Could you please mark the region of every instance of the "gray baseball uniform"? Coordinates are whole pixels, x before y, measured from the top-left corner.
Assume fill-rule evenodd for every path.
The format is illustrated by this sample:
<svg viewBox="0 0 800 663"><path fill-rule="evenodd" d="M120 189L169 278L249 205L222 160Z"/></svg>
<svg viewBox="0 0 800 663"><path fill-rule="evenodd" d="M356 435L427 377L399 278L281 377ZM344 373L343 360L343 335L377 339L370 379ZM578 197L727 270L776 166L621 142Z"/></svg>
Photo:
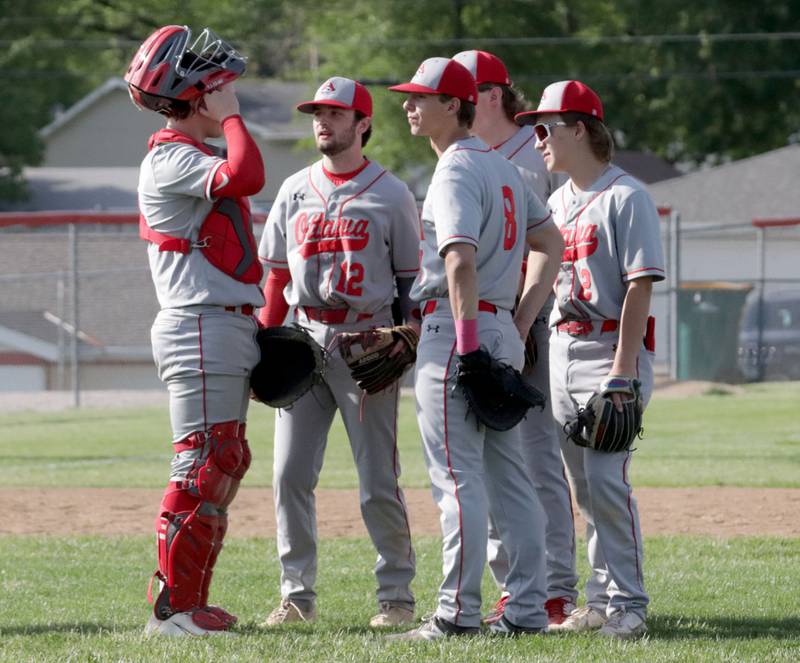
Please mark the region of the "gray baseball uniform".
<svg viewBox="0 0 800 663"><path fill-rule="evenodd" d="M335 187L323 171L321 161L286 179L269 214L258 252L265 266L290 269L291 279L284 292L287 302L295 307L297 319L323 347L333 351L338 333L392 325L391 310L396 277L411 278L419 271L419 220L415 202L406 185L373 161L351 180ZM336 410L340 411L349 438L359 478L362 516L379 555L375 571L378 582L377 600L413 608L414 600L410 587L416 569L403 493L399 486L400 467L397 445L397 417L399 385L368 397L358 388L339 352L331 352L325 383L314 388L276 419L274 482L282 597L307 607L315 601L314 583L317 569L316 527L314 491L322 465L328 433Z"/></svg>
<svg viewBox="0 0 800 663"><path fill-rule="evenodd" d="M169 389L173 441L178 442L194 431L206 431L212 424L233 420L244 422L248 404L250 371L260 358L254 338L257 324L253 315L241 315L241 306L257 307L263 304L263 296L258 285L240 282L215 267L197 249L185 254L173 251L159 251L157 244L149 243L148 250L150 268L161 309L151 329L153 351L160 378ZM139 190L140 210L149 227L163 234L197 240L199 229L212 207L210 184L214 174L224 161L182 141L157 144L146 156L140 169ZM202 450L194 449L176 454L171 480L182 480ZM234 311L226 311L225 307L239 307Z"/></svg>
<svg viewBox="0 0 800 663"><path fill-rule="evenodd" d="M549 394L549 331L548 319L555 299L550 296L537 316L532 330L538 348L538 359L534 370L525 377L530 383L548 397L544 411L532 410L520 424L523 454L529 474L532 478L546 515L547 598L567 597L573 604L577 598L578 577L576 573L574 523L570 494L561 457ZM555 181L563 179L562 175L548 173L541 154L534 148L536 139L531 125L524 125L507 141L493 148L519 168L524 181L534 190L542 201L547 201L553 190ZM488 556L489 567L498 586L504 590L509 560L494 526L490 521Z"/></svg>
<svg viewBox="0 0 800 663"><path fill-rule="evenodd" d="M629 282L641 277L665 278L657 210L642 184L617 167L610 166L586 192L575 192L569 181L551 196L549 203L566 244L556 287L556 304L550 320L554 326L550 344L551 390L554 416L560 429L583 407L613 366L622 308ZM587 604L609 614L621 608L644 617L649 599L644 587L642 568L642 543L637 506L628 477L632 452L602 453L576 446L561 433L561 446L569 480L579 507L587 523L588 552L592 574L586 586ZM640 351L638 368L645 404L651 396L653 383L652 362L654 348L647 340Z"/></svg>
<svg viewBox="0 0 800 663"><path fill-rule="evenodd" d="M527 234L551 224L549 212L523 182L517 169L476 137L456 141L440 157L422 210L423 236L421 271L412 289L412 298L420 302L424 314L415 375L417 412L434 498L441 511L444 577L439 594L437 616L466 628L480 625L481 579L486 559L488 514L490 509L512 562L506 579L511 595L506 614L512 623L528 627L546 627L545 603L544 514L523 462L518 428L502 432L477 427L473 417L468 417L464 397L454 388L456 337L442 252L454 242L475 245L479 296L478 332L480 342L494 357L521 369L524 351L511 314L515 300Z"/></svg>

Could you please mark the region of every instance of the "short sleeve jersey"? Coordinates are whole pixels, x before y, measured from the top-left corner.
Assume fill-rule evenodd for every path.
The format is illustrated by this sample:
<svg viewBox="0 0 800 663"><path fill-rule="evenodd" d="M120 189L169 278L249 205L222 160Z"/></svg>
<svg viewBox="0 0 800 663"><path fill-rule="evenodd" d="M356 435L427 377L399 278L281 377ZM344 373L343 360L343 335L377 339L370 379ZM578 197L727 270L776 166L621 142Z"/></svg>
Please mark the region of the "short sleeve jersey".
<svg viewBox="0 0 800 663"><path fill-rule="evenodd" d="M640 182L616 166L610 166L587 191L575 192L570 180L553 193L549 201L555 220L566 243L556 284L556 305L551 316L551 325L566 318L619 320L629 281L644 277L652 277L654 281L664 280L665 274L663 252L660 239L659 216L651 197Z"/></svg>
<svg viewBox="0 0 800 663"><path fill-rule="evenodd" d="M375 162L371 162L353 178L337 186L324 173L321 160L286 179L269 214L259 246L259 259L270 268L289 268L291 280L284 292L288 305L338 308L347 307L366 313L376 313L393 302L395 284L394 277L415 278L419 267L420 231L419 216L414 198L406 185Z"/></svg>
<svg viewBox="0 0 800 663"><path fill-rule="evenodd" d="M551 215L530 187L525 184L518 168L475 136L454 142L439 158L423 207L422 215L423 235L421 269L412 289L411 297L417 301L449 296L443 256L446 248L453 243L467 243L476 247L476 261L480 299L509 310L513 308L518 287L523 256L526 251L526 234L552 224Z"/></svg>
<svg viewBox="0 0 800 663"><path fill-rule="evenodd" d="M565 179L563 175L556 173L549 173L541 155L535 148L536 140L532 125L524 125L506 141L493 147L496 151L520 168L523 179L534 191L541 200L546 204L553 191L559 187Z"/></svg>
<svg viewBox="0 0 800 663"><path fill-rule="evenodd" d="M210 189L214 175L224 160L206 153L191 144L171 142L155 145L146 155L140 167L138 191L139 208L149 227L160 233L198 241L200 227L214 204ZM172 251L160 251L157 245L150 243L148 249L150 269L161 309L197 305L215 305L226 306L248 304L255 306L263 306L263 296L258 285L241 283L213 266L198 249L185 254Z"/></svg>

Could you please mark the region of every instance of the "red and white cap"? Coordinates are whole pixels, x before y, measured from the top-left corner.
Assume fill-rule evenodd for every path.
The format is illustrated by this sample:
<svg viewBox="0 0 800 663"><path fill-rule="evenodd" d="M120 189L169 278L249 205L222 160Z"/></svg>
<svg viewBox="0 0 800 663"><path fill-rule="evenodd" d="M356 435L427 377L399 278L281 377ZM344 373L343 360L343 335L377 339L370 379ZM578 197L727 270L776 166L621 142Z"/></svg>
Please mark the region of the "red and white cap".
<svg viewBox="0 0 800 663"><path fill-rule="evenodd" d="M414 76L410 82L389 87L390 91L424 94L443 94L473 103L477 102L477 87L474 78L467 68L455 60L441 57L433 57L422 62Z"/></svg>
<svg viewBox="0 0 800 663"><path fill-rule="evenodd" d="M370 94L364 85L348 78L335 76L328 79L320 86L316 93L313 101L302 102L296 106L297 110L304 113L314 113L315 107L320 106L331 106L359 112L368 117L372 117L372 100Z"/></svg>
<svg viewBox="0 0 800 663"><path fill-rule="evenodd" d="M489 83L500 85L511 85L511 83L506 66L500 58L489 52L477 50L469 50L457 53L452 59L465 66L470 72L478 85Z"/></svg>
<svg viewBox="0 0 800 663"><path fill-rule="evenodd" d="M540 100L538 107L535 111L526 111L515 116L516 123L520 125L536 123L538 115L550 113L577 112L596 117L599 121L603 121L603 109L599 96L590 88L580 81L574 80L568 80L550 84L545 89Z"/></svg>

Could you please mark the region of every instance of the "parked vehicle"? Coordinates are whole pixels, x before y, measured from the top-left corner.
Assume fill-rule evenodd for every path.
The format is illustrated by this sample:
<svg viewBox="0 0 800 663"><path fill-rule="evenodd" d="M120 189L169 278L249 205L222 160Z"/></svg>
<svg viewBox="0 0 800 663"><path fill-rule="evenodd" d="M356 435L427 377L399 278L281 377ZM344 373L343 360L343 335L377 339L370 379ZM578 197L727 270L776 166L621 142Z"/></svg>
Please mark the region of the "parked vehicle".
<svg viewBox="0 0 800 663"><path fill-rule="evenodd" d="M800 380L800 289L764 293L763 308L759 305L759 291L753 291L748 297L744 307L739 333L738 365L745 379L751 381L762 379L767 380ZM759 346L759 319L763 320Z"/></svg>

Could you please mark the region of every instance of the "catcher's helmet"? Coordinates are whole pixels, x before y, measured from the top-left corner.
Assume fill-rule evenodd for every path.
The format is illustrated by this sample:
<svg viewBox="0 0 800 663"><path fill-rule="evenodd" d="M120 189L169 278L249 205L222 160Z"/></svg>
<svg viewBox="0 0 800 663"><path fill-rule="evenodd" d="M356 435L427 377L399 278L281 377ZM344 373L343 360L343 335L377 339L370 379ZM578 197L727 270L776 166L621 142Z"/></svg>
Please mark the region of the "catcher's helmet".
<svg viewBox="0 0 800 663"><path fill-rule="evenodd" d="M246 59L211 30L206 29L192 42L192 31L186 26L169 25L159 29L147 38L133 58L124 77L128 85L132 101L141 109L160 111L168 108L173 100L189 101L241 76L245 72Z"/></svg>

